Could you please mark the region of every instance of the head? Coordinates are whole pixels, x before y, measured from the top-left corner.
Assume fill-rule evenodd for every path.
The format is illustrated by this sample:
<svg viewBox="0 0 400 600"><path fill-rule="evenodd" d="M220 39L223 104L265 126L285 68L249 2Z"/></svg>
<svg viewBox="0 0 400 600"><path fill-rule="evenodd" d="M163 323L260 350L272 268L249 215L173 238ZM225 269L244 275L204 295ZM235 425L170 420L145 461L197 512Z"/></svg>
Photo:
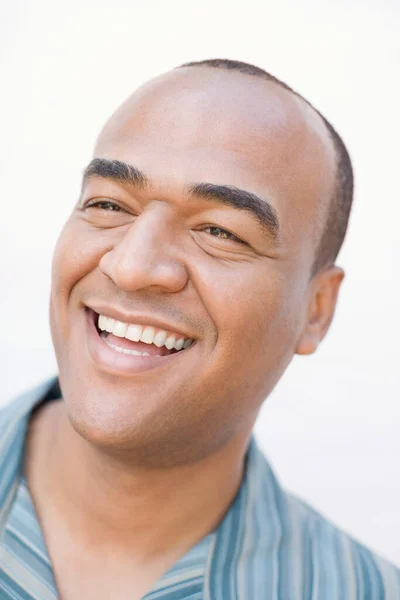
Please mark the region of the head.
<svg viewBox="0 0 400 600"><path fill-rule="evenodd" d="M54 254L50 315L62 391L73 427L89 442L110 452L120 452L143 464L161 466L198 460L223 447L248 437L261 406L287 368L295 354L312 354L329 330L344 272L334 264L345 234L352 197L352 169L346 149L333 128L307 101L281 82L254 66L228 61L207 61L183 66L142 85L109 119L97 140L91 164L85 170L80 197L61 234ZM149 325L195 340L189 347L162 358L129 356L113 349L99 336L98 313L132 324Z"/></svg>

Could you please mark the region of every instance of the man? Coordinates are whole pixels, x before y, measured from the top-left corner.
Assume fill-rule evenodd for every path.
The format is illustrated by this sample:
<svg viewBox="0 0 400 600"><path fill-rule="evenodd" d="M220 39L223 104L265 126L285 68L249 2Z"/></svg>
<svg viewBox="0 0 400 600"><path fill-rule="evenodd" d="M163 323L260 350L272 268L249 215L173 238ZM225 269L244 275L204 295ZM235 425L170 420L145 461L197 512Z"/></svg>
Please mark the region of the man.
<svg viewBox="0 0 400 600"><path fill-rule="evenodd" d="M0 595L2 599L96 599L323 600L400 599L400 576L396 568L370 552L297 499L282 490L251 435L261 405L296 354L313 354L330 326L344 272L334 263L345 234L352 198L352 168L346 149L331 125L304 99L261 69L234 61L212 60L183 66L142 86L119 108L102 130L82 183L82 192L55 249L50 309L52 334L59 368L59 379L48 382L5 408L1 417L0 512Z"/></svg>

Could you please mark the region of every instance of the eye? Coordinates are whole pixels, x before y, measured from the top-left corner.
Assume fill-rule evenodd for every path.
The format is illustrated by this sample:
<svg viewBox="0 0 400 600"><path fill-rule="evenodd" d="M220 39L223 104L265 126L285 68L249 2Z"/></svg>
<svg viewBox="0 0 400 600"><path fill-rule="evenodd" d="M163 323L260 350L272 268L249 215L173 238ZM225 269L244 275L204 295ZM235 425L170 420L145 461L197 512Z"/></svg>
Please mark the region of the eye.
<svg viewBox="0 0 400 600"><path fill-rule="evenodd" d="M118 212L123 210L119 205L111 201L107 200L90 200L85 206L85 208L95 207L110 212Z"/></svg>
<svg viewBox="0 0 400 600"><path fill-rule="evenodd" d="M79 209L84 216L84 219L92 226L96 228L112 228L124 226L131 223L135 220L136 215L129 206L121 205L119 200L110 199L106 197L98 197L89 199L82 204Z"/></svg>
<svg viewBox="0 0 400 600"><path fill-rule="evenodd" d="M226 240L231 241L242 244L247 245L246 242L245 242L230 232L226 230L216 226L209 226L202 231L204 231L209 232L213 237L217 237L217 238Z"/></svg>

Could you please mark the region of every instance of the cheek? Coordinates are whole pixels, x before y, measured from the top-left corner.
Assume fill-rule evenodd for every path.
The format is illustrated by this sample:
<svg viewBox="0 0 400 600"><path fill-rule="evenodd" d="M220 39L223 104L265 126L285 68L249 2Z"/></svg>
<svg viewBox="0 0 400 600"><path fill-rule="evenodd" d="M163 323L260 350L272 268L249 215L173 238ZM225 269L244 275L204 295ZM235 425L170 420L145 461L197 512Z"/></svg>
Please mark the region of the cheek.
<svg viewBox="0 0 400 600"><path fill-rule="evenodd" d="M299 286L294 277L282 272L284 268L281 263L263 260L252 263L214 263L213 269L202 269L202 279L198 270L198 293L209 315L214 322L218 337L208 356L207 366L199 372L198 389L202 389L202 396L209 399L205 404L212 412L215 423L224 423L227 429L241 426L245 423L252 424L263 401L270 394L293 357L298 326L298 319L295 300ZM191 396L196 397L196 388Z"/></svg>
<svg viewBox="0 0 400 600"><path fill-rule="evenodd" d="M299 327L299 312L298 308L299 282L292 276L283 272L281 264L271 260L264 260L250 264L232 265L231 269L219 272L216 277L207 280L207 294L203 294L204 301L217 326L219 348L225 357L230 357L231 364L240 371L244 367L249 368L249 363L252 363L254 372L259 369L265 373L265 368L281 364L286 366L293 355Z"/></svg>
<svg viewBox="0 0 400 600"><path fill-rule="evenodd" d="M64 227L57 242L54 252L52 264L52 278L50 304L50 322L53 341L57 354L61 351L71 332L71 314L69 310L74 304L74 287L84 278L96 269L101 257L107 250L106 240L94 230L91 234L87 228L73 222L72 217Z"/></svg>
<svg viewBox="0 0 400 600"><path fill-rule="evenodd" d="M72 288L84 277L98 266L101 256L107 251L108 245L105 236L96 231L91 232L80 223L76 224L71 218L63 228L55 248L52 266L52 292L63 299L70 295Z"/></svg>
<svg viewBox="0 0 400 600"><path fill-rule="evenodd" d="M292 312L292 293L290 282L271 261L266 260L263 264L257 263L249 265L242 265L228 273L220 273L211 283L213 290L210 295L219 314L218 328L234 335L241 335L252 338L256 333L259 337L265 332L275 328L277 321L289 319Z"/></svg>

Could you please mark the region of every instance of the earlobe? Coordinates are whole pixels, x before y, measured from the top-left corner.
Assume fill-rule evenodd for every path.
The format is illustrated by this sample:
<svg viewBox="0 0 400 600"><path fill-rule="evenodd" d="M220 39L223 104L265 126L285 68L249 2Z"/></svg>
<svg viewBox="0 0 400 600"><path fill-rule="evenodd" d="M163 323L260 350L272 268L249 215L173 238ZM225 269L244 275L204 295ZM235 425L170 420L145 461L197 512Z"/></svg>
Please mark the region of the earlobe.
<svg viewBox="0 0 400 600"><path fill-rule="evenodd" d="M311 331L307 329L302 335L296 346L296 354L301 355L308 355L313 354L316 350L321 340L317 335Z"/></svg>
<svg viewBox="0 0 400 600"><path fill-rule="evenodd" d="M306 317L306 321L296 346L295 353L301 355L308 355L314 353L325 336L332 321L336 306L340 286L344 278L344 271L339 267L333 265L315 276L311 284L309 303Z"/></svg>

